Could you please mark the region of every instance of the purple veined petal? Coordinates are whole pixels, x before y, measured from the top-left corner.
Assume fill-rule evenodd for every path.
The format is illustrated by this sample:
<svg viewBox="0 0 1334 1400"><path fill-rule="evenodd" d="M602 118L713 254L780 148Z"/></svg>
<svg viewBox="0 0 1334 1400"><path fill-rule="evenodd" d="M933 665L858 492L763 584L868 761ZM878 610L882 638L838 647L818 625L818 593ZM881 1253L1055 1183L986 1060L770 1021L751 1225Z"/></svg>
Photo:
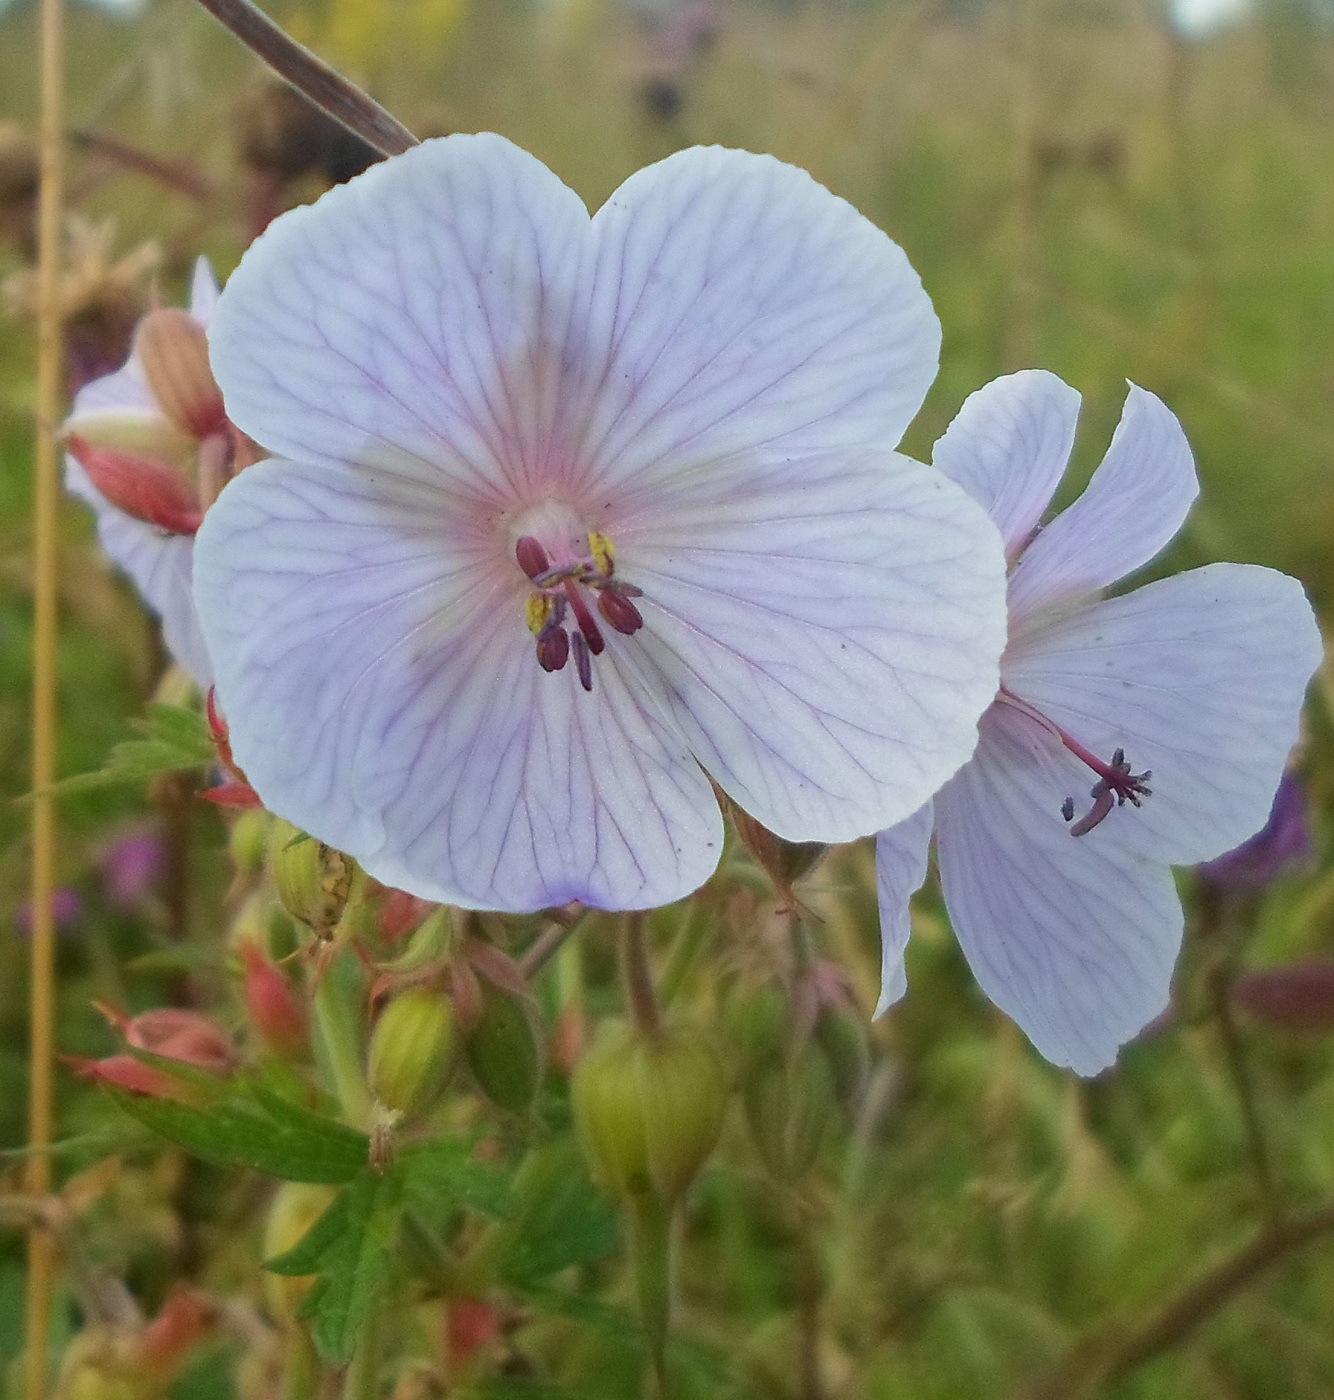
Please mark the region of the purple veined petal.
<svg viewBox="0 0 1334 1400"><path fill-rule="evenodd" d="M597 251L588 344L607 348L582 370L593 381L575 397L589 412L579 439L588 488L592 493L686 459L765 447L783 455L854 446L896 447L936 375L941 329L927 295L901 249L872 223L801 170L766 156L718 148L695 148L675 154L629 178L592 219Z"/></svg>
<svg viewBox="0 0 1334 1400"><path fill-rule="evenodd" d="M1323 654L1320 632L1300 584L1286 575L1252 565L1216 564L1157 582L1050 621L1011 646L1004 665L1006 685L1105 761L1120 746L1134 771L1152 770L1151 793L1140 808L1118 807L1079 844L1117 844L1173 864L1193 864L1239 845L1265 823L1288 755L1297 740L1303 693Z"/></svg>
<svg viewBox="0 0 1334 1400"><path fill-rule="evenodd" d="M525 581L518 568L497 569L494 554L443 528L424 491L407 491L401 476L376 477L362 468L273 460L250 468L225 488L198 535L196 600L217 668L219 700L230 725L233 753L267 806L356 857L374 877L424 898L480 908L529 911L577 899L604 908L639 908L672 901L700 885L714 869L721 849L722 819L708 784L658 703L625 680L612 646L598 659L593 692L585 694L571 665L550 675L540 669L524 615Z"/></svg>
<svg viewBox="0 0 1334 1400"><path fill-rule="evenodd" d="M99 542L104 553L131 579L144 601L161 620L163 640L171 655L202 690L212 684L212 667L195 612L192 596L193 537L165 533L118 510L95 488L81 466L68 454L65 460L65 488L94 509Z"/></svg>
<svg viewBox="0 0 1334 1400"><path fill-rule="evenodd" d="M275 455L331 463L394 450L398 471L428 480L444 477L473 492L522 492L550 477L557 487L565 465L561 424L570 407L561 363L567 342L579 341L570 321L585 299L589 214L578 197L537 160L497 135L481 134L429 140L275 221L249 249L223 292L209 332L211 359L232 421Z"/></svg>
<svg viewBox="0 0 1334 1400"><path fill-rule="evenodd" d="M1082 496L1039 533L1014 567L1010 587L1012 632L1021 631L1027 620L1048 607L1066 604L1108 587L1154 558L1178 532L1199 490L1190 447L1175 415L1154 395L1132 384L1110 447Z"/></svg>
<svg viewBox="0 0 1334 1400"><path fill-rule="evenodd" d="M967 759L976 741L977 718L995 694L1005 623L1003 561L998 533L980 508L939 472L890 453L861 450L777 462L746 458L708 464L644 496L640 514L613 527L625 579L641 588L644 628L623 651L636 664L653 671L675 719L700 763L740 806L786 840L842 841L873 833L910 815Z"/></svg>
<svg viewBox="0 0 1334 1400"><path fill-rule="evenodd" d="M879 1017L905 994L907 987L904 955L911 931L910 899L926 880L929 845L934 826L934 805L929 802L904 821L878 834L876 840L876 875L882 949L882 981L875 1016Z"/></svg>
<svg viewBox="0 0 1334 1400"><path fill-rule="evenodd" d="M987 510L1005 540L1007 557L1013 560L1024 546L1050 502L1066 468L1073 445L1082 396L1049 371L1026 370L1000 378L971 394L933 450L933 463Z"/></svg>
<svg viewBox="0 0 1334 1400"><path fill-rule="evenodd" d="M1118 1050L1165 1008L1183 929L1182 910L1168 866L1111 845L1073 836L1048 797L1066 770L1052 758L1032 723L997 706L983 718L977 755L936 797L937 857L947 909L968 961L987 996L1019 1024L1039 1051L1052 1062L1088 1076L1112 1065Z"/></svg>

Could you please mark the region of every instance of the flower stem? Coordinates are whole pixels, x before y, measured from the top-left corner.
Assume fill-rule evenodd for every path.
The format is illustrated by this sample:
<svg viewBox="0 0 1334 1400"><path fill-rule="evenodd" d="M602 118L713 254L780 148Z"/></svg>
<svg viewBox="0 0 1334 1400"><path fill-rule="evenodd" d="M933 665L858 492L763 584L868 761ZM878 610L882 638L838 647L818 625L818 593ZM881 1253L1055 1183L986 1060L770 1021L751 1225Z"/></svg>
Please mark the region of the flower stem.
<svg viewBox="0 0 1334 1400"><path fill-rule="evenodd" d="M531 980L559 950L581 924L587 912L583 906L572 906L572 912L562 911L537 937L520 959L518 966L525 980Z"/></svg>
<svg viewBox="0 0 1334 1400"><path fill-rule="evenodd" d="M414 135L370 96L298 42L248 0L199 0L200 4L259 57L270 68L326 114L385 156L399 155L418 143Z"/></svg>
<svg viewBox="0 0 1334 1400"><path fill-rule="evenodd" d="M323 1059L344 1116L350 1125L364 1130L371 1123L372 1101L366 1082L360 1020L357 1014L358 988L348 975L347 955L345 950L317 977L314 992L315 1024Z"/></svg>
<svg viewBox="0 0 1334 1400"><path fill-rule="evenodd" d="M624 916L619 947L619 967L628 1012L636 1027L647 1036L653 1038L660 1034L662 1026L660 1007L653 983L645 935L646 916L642 913L631 913Z"/></svg>
<svg viewBox="0 0 1334 1400"><path fill-rule="evenodd" d="M58 557L58 455L54 428L60 417L62 394L62 313L60 275L64 163L64 17L62 0L42 0L40 18L40 79L41 83L36 426L33 523L35 625L34 630L32 752L32 935L30 1085L26 1191L34 1197L48 1196L52 1183L50 1147L54 1115L55 973L54 893L56 862L55 806L51 789L56 769L56 717ZM27 1400L43 1400L47 1385L50 1315L57 1258L56 1241L50 1230L35 1222L29 1234L24 1385Z"/></svg>
<svg viewBox="0 0 1334 1400"><path fill-rule="evenodd" d="M378 1400L381 1363L383 1355L384 1329L384 1304L380 1302L371 1306L361 1326L344 1381L343 1400Z"/></svg>

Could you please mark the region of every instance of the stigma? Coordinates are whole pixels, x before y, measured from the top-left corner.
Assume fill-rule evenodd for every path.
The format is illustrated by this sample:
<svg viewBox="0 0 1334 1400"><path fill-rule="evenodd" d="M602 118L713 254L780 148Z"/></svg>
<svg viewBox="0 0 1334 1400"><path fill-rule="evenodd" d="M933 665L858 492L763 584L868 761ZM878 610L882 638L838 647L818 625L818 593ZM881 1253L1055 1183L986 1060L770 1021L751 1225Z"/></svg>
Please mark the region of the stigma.
<svg viewBox="0 0 1334 1400"><path fill-rule="evenodd" d="M593 689L593 659L605 650L606 639L590 604L591 600L604 623L624 635L632 635L643 626L643 618L633 599L642 596L642 590L615 577L615 549L610 537L598 531L587 532L587 554L565 563L555 563L542 543L533 534L519 537L515 545L516 560L533 587L525 602L527 624L535 639L537 663L547 672L561 671L573 656L577 676L584 691Z"/></svg>

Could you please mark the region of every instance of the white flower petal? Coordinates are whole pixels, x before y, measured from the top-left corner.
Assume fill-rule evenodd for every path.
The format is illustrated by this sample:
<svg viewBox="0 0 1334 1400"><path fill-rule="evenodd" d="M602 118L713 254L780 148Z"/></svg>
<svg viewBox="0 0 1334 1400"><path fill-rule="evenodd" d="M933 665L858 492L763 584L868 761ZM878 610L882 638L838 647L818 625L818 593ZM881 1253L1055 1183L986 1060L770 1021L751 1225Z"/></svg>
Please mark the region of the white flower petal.
<svg viewBox="0 0 1334 1400"><path fill-rule="evenodd" d="M1106 588L1155 557L1180 529L1199 490L1192 455L1179 421L1156 396L1132 384L1121 418L1108 451L1082 496L1038 534L1015 566L1009 588L1013 630L1021 629L1028 618L1047 607L1063 604Z"/></svg>
<svg viewBox="0 0 1334 1400"><path fill-rule="evenodd" d="M475 491L522 486L553 468L561 415L571 410L561 390L573 308L580 305L590 221L581 200L537 160L494 134L430 140L275 221L248 251L224 291L209 332L212 361L232 421L275 455L315 461L357 461L393 448L401 469L429 478L443 474Z"/></svg>
<svg viewBox="0 0 1334 1400"><path fill-rule="evenodd" d="M673 714L702 765L740 806L787 840L841 841L872 833L912 814L973 751L978 716L996 692L998 655L1004 640L1003 564L999 535L979 507L940 473L891 453L844 451L779 463L743 458L714 464L647 493L640 517L615 526L625 580L642 587L645 626L625 652L655 668Z"/></svg>
<svg viewBox="0 0 1334 1400"><path fill-rule="evenodd" d="M193 537L169 534L136 519L114 506L96 489L81 466L68 454L65 460L65 486L68 491L94 508L99 542L106 555L127 574L148 606L160 617L164 642L170 653L202 690L212 684L212 670L192 600L192 574Z"/></svg>
<svg viewBox="0 0 1334 1400"><path fill-rule="evenodd" d="M767 446L785 455L848 446L895 447L936 375L941 330L929 300L901 249L857 211L793 166L742 151L696 148L675 154L628 179L592 220L598 248L588 344L610 348L583 368L590 416L579 439L590 491L678 462Z"/></svg>
<svg viewBox="0 0 1334 1400"><path fill-rule="evenodd" d="M200 256L196 261L192 276L190 304L190 313L194 319L207 329L219 299L220 290L209 259L205 256Z"/></svg>
<svg viewBox="0 0 1334 1400"><path fill-rule="evenodd" d="M1005 677L1008 686L1105 761L1121 746L1135 773L1150 768L1152 793L1140 808L1117 808L1079 844L1121 844L1174 864L1196 863L1234 848L1264 824L1288 754L1297 739L1305 686L1322 658L1321 635L1299 582L1255 565L1216 564L1147 585L1127 595L1099 602L1033 631L1006 654Z"/></svg>
<svg viewBox="0 0 1334 1400"><path fill-rule="evenodd" d="M878 834L876 840L876 873L882 947L882 985L875 1013L877 1018L905 994L907 987L904 954L911 931L910 898L924 883L928 864L928 848L934 825L934 806L930 801L904 821Z"/></svg>
<svg viewBox="0 0 1334 1400"><path fill-rule="evenodd" d="M197 535L197 601L218 674L218 692L238 762L269 807L357 858L373 876L428 899L522 912L579 899L599 907L640 908L678 899L708 878L721 850L722 821L707 782L655 702L624 682L612 649L596 662L593 694L582 692L572 666L550 676L539 669L522 611L526 585L518 569L499 571L461 535L453 539L421 491L385 491L358 468L273 460L249 469L227 487Z"/></svg>
<svg viewBox="0 0 1334 1400"><path fill-rule="evenodd" d="M933 463L984 507L1001 532L1011 559L1022 549L1049 504L1070 458L1081 401L1079 393L1050 372L1030 369L999 378L970 395L933 451Z"/></svg>
<svg viewBox="0 0 1334 1400"><path fill-rule="evenodd" d="M996 707L983 719L977 755L936 797L937 857L947 908L970 965L989 998L1017 1022L1044 1056L1083 1075L1093 1074L1113 1063L1118 1049L1165 1008L1183 927L1182 911L1168 867L1104 843L1071 836L1049 794L1063 774L1041 742L1034 742L1035 726Z"/></svg>

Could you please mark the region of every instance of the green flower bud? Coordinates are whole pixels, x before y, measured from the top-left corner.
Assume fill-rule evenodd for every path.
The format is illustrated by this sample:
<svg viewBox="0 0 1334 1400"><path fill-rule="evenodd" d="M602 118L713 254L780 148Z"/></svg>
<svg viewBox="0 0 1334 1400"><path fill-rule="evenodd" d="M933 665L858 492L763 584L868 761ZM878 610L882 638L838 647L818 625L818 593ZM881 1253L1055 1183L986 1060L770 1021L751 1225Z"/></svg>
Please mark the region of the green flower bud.
<svg viewBox="0 0 1334 1400"><path fill-rule="evenodd" d="M815 1040L830 1065L839 1100L846 1109L855 1106L864 1088L870 1065L870 1053L867 1022L863 1014L855 1007L830 1005L822 1009L816 1022Z"/></svg>
<svg viewBox="0 0 1334 1400"><path fill-rule="evenodd" d="M380 1104L405 1118L428 1112L439 1097L453 1069L457 1052L455 1021L452 1004L442 992L421 986L400 993L388 1002L375 1025L370 1041L368 1077L369 1087Z"/></svg>
<svg viewBox="0 0 1334 1400"><path fill-rule="evenodd" d="M512 990L502 989L484 977L473 980L481 1001L470 1016L465 1041L466 1060L480 1090L498 1106L518 1115L530 1109L540 1086L543 1070L543 1038L537 1026L537 1010L531 999Z"/></svg>
<svg viewBox="0 0 1334 1400"><path fill-rule="evenodd" d="M282 904L293 917L307 924L319 934L328 934L338 922L349 895L353 865L349 857L303 833L289 822L275 818L268 839L269 867Z"/></svg>
<svg viewBox="0 0 1334 1400"><path fill-rule="evenodd" d="M593 1044L575 1070L571 1087L577 1130L593 1175L610 1195L625 1202L651 1194L668 1205L679 1200L719 1139L726 1106L726 1084L718 1058L698 1034L670 1026L651 1038L623 1021L608 1021L599 1028Z"/></svg>
<svg viewBox="0 0 1334 1400"><path fill-rule="evenodd" d="M794 1181L806 1172L814 1162L837 1103L836 1083L831 1065L818 1045L810 1042L800 1051L772 1064L748 1082L744 1098L747 1119L755 1145L767 1169L781 1181Z"/></svg>
<svg viewBox="0 0 1334 1400"><path fill-rule="evenodd" d="M737 1082L743 1085L785 1055L791 1032L792 1006L785 989L774 978L759 984L737 983L727 997L723 1018L724 1035Z"/></svg>
<svg viewBox="0 0 1334 1400"><path fill-rule="evenodd" d="M253 876L259 874L264 864L272 817L266 810L252 808L242 810L232 826L228 839L229 853L238 873L244 876Z"/></svg>

